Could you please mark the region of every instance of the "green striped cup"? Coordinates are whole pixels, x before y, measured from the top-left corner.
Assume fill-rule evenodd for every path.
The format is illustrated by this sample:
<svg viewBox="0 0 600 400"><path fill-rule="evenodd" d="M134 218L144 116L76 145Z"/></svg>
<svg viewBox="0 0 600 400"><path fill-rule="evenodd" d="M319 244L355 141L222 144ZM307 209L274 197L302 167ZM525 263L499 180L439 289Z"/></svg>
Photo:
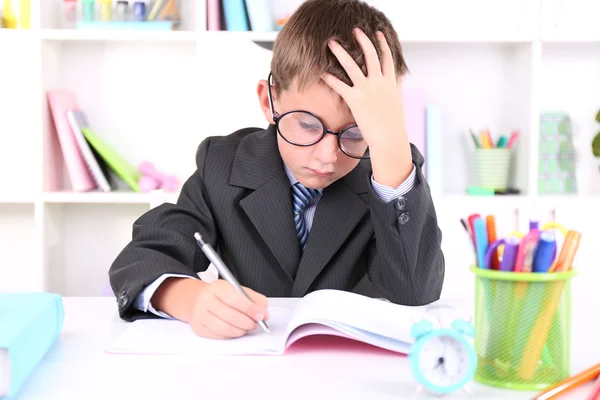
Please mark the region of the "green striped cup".
<svg viewBox="0 0 600 400"><path fill-rule="evenodd" d="M504 190L508 188L509 175L511 156L511 149L507 148L499 148L485 149L481 148L476 150L476 169L478 182L478 186L488 188Z"/></svg>

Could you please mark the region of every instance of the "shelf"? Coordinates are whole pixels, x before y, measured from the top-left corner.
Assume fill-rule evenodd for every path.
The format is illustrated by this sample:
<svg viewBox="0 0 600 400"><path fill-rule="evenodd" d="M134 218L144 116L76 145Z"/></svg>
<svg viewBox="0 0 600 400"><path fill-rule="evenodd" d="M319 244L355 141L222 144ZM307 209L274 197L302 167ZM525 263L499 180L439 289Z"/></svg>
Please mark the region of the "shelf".
<svg viewBox="0 0 600 400"><path fill-rule="evenodd" d="M581 34L576 32L571 34L562 32L558 33L549 33L541 35L540 40L542 44L556 44L560 43L571 44L600 44L600 33L596 34Z"/></svg>
<svg viewBox="0 0 600 400"><path fill-rule="evenodd" d="M0 195L0 204L34 204L35 200L34 202L33 196L29 196L25 194L20 194L18 195Z"/></svg>
<svg viewBox="0 0 600 400"><path fill-rule="evenodd" d="M174 203L177 199L178 193L168 193L155 195L150 193L122 192L87 192L83 193L67 192L46 192L43 196L43 202L51 204L113 204L117 205L122 204L133 204L150 205L160 199Z"/></svg>
<svg viewBox="0 0 600 400"><path fill-rule="evenodd" d="M149 204L151 199L150 194L130 192L112 192L108 193L100 192L88 192L84 193L64 192L48 192L43 194L44 203L50 203L91 204Z"/></svg>
<svg viewBox="0 0 600 400"><path fill-rule="evenodd" d="M518 32L505 32L501 34L493 32L489 33L483 32L474 35L468 32L451 32L441 36L437 30L431 33L425 32L418 33L405 32L407 33L399 32L399 36L402 43L490 43L494 44L529 43L536 39L534 35L526 34ZM248 40L256 42L273 42L277 38L278 32L234 31L204 31L198 33L199 40L230 38L234 40Z"/></svg>
<svg viewBox="0 0 600 400"><path fill-rule="evenodd" d="M40 32L35 30L29 29L14 29L0 28L0 40L31 40L35 39L39 37L38 32Z"/></svg>
<svg viewBox="0 0 600 400"><path fill-rule="evenodd" d="M132 30L79 30L57 29L44 29L40 31L42 40L55 41L102 41L133 42L137 41L158 42L195 43L197 34L195 31L154 31Z"/></svg>
<svg viewBox="0 0 600 400"><path fill-rule="evenodd" d="M198 33L200 41L201 40L220 39L225 38L237 40L248 40L258 42L272 42L276 39L278 32L268 32L246 31L203 31Z"/></svg>

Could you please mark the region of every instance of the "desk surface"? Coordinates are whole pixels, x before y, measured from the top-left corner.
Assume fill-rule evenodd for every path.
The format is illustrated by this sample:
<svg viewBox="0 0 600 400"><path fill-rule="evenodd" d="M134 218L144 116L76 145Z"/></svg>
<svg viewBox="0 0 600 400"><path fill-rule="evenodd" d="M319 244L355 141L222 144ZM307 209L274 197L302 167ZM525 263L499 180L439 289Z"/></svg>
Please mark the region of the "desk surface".
<svg viewBox="0 0 600 400"><path fill-rule="evenodd" d="M414 398L416 384L409 369L406 357L383 352L360 353L363 345L351 342L328 342L328 346L315 353L301 342L296 343L285 356L261 356L191 357L112 355L104 354L104 348L109 340L123 330L127 323L119 319L114 298L64 298L65 322L60 341L52 348L18 395L16 399L59 400L108 398L165 399L261 399L301 399L334 398L370 400ZM530 399L533 392L507 391L472 383L470 387L471 395L461 393L455 396L449 395L443 399ZM588 360L574 354L573 371L589 366ZM584 399L590 389L588 385L563 398ZM271 299L271 305L293 306L295 299ZM418 399L437 398L423 392Z"/></svg>

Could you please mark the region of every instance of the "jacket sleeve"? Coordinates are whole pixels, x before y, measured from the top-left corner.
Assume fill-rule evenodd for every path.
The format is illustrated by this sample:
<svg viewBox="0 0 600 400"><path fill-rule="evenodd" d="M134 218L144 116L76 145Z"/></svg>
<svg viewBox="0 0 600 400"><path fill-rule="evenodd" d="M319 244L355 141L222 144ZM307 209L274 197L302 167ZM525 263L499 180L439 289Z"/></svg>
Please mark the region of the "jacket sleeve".
<svg viewBox="0 0 600 400"><path fill-rule="evenodd" d="M422 168L424 161L423 157L415 146L411 144L413 163L416 168L416 177L414 187L407 193L386 203L370 188L369 196L370 211L374 230L374 239L368 249L368 275L376 294L394 303L406 305L423 305L438 300L441 294L445 271L445 261L441 247L442 233L438 226L436 213L429 187L423 175Z"/></svg>
<svg viewBox="0 0 600 400"><path fill-rule="evenodd" d="M176 204L165 203L148 211L136 220L133 225L132 239L117 256L109 270L110 285L116 297L120 317L128 322L141 318L159 318L155 314L142 311L135 307L136 299L146 287L164 274L176 274L197 278L197 273L207 269L209 261L196 243L193 235L197 231L215 248L218 234L211 212L211 206L204 185L204 167L209 147L209 138L200 144L196 156L197 169L184 184Z"/></svg>

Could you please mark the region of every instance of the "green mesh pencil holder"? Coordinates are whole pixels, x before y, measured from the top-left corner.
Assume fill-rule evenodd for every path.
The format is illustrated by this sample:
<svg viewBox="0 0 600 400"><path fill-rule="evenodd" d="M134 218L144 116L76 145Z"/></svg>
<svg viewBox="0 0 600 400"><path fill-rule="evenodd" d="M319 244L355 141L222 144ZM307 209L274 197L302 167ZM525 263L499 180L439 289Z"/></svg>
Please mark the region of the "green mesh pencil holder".
<svg viewBox="0 0 600 400"><path fill-rule="evenodd" d="M511 155L511 148L494 148L490 149L478 148L475 154L475 162L477 181L477 185L481 187L504 190L509 186Z"/></svg>
<svg viewBox="0 0 600 400"><path fill-rule="evenodd" d="M474 379L479 383L507 389L530 390L541 390L570 376L570 352L571 306L570 281L577 271L541 273L515 273L471 267L471 271L475 274L475 311L474 315L475 341L478 363Z"/></svg>

